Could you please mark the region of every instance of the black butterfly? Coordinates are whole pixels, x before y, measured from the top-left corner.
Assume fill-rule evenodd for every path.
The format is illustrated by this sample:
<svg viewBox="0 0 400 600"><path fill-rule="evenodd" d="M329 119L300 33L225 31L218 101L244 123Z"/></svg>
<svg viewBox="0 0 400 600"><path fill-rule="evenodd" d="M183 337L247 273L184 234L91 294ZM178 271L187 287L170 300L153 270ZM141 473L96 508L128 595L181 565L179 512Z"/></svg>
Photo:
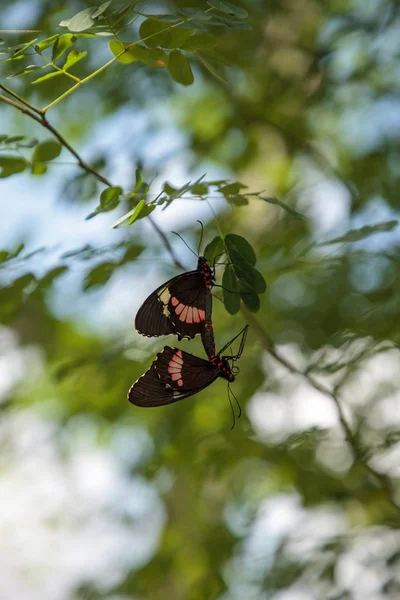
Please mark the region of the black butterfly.
<svg viewBox="0 0 400 600"><path fill-rule="evenodd" d="M128 393L128 399L134 405L144 407L153 407L166 405L176 402L193 395L206 388L220 376L229 382L233 382L238 371L238 367L231 366L230 362L234 363L242 354L246 338L248 325L242 331L209 360L202 359L179 349L166 346L157 356L148 371L133 384ZM242 336L238 353L230 356L223 356L222 354L240 334Z"/></svg>
<svg viewBox="0 0 400 600"><path fill-rule="evenodd" d="M211 290L214 280L214 274L205 257L199 257L197 269L179 275L169 280L154 291L144 302L137 313L135 321L135 328L140 334L150 337L172 334L176 334L179 340L185 337L189 339L202 332L206 322L211 324L212 306L212 299Z"/></svg>

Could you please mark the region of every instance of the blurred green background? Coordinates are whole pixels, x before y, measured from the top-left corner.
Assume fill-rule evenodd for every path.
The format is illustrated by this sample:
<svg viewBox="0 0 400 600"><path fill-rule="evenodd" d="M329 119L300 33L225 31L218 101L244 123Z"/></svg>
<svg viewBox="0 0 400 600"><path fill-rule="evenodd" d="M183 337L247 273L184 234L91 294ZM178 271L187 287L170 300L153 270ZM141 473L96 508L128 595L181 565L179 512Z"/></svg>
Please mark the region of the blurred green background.
<svg viewBox="0 0 400 600"><path fill-rule="evenodd" d="M220 31L219 49L226 62L226 83L194 65L195 85L186 88L173 83L164 69L116 64L49 111L48 118L74 147L116 185L133 186L137 165L156 188L166 181L177 187L206 173L206 178L240 180L253 192L263 189L305 216L301 221L279 207L255 199L242 206L231 206L219 195L206 201L177 200L166 210L152 213L188 270L197 261L171 231L176 229L195 250L200 234L197 218L204 223L204 244L218 233L211 204L225 233L237 233L252 241L267 285L258 314L230 316L219 301L214 301L214 327L219 348L249 322L251 326L234 388L244 412L233 431L225 381L220 380L197 396L168 407L147 410L134 407L125 400L128 388L149 366L156 352L176 339L144 339L133 331L134 315L147 294L178 271L146 218L125 229L109 229L119 214L104 214L85 222L85 218L97 205L102 185L79 169L65 150L43 176L20 174L1 180L1 251L0 278L0 597L15 600L164 600L282 600L397 599L400 595L400 494L398 490L400 423L399 227L346 238L339 243L323 245L353 230L398 219L400 167L400 11L398 2L349 0L241 0L252 29ZM0 29L39 29L41 37L56 33L58 23L91 3L18 0L0 3ZM67 79L57 78L33 87L28 77L7 81L17 66L2 62L1 81L34 104L43 107L71 86ZM267 351L270 338L283 359L334 391L352 428L359 457L346 439L334 402L299 374L291 373ZM47 139L50 133L5 104L0 104L1 133ZM109 59L108 40L81 40L77 49L89 49L88 59L78 64L82 78ZM146 13L176 12L179 7L206 7L199 1L147 2ZM0 33L9 44L30 41L32 34ZM204 356L199 340L179 344L186 350ZM379 481L366 467L383 474Z"/></svg>

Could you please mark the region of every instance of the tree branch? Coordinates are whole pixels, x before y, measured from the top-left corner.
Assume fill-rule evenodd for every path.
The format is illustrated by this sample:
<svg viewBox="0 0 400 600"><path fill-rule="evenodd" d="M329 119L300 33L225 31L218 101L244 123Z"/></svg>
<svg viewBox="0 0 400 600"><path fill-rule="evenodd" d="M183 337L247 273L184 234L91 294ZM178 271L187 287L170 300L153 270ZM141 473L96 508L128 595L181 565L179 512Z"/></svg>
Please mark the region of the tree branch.
<svg viewBox="0 0 400 600"><path fill-rule="evenodd" d="M293 374L298 375L307 381L309 385L331 399L335 405L339 420L348 442L352 449L354 457L364 469L383 490L390 505L400 514L400 505L395 499L395 491L392 480L385 474L374 469L366 459L366 454L347 420L341 404L338 398L333 391L310 375L301 371L287 359L279 353L270 337L258 320L242 306L241 311L258 336L265 350L278 362Z"/></svg>
<svg viewBox="0 0 400 600"><path fill-rule="evenodd" d="M0 100L18 110L22 113L34 120L50 132L59 141L61 145L69 151L76 159L79 167L108 187L113 185L107 178L97 171L84 161L78 153L60 133L54 126L49 123L44 112L30 104L2 84L0 84L0 89L2 89L7 93L16 98L20 102L16 102L5 96L0 93ZM154 220L150 214L148 218L152 226L160 237L163 244L167 251L178 268L183 269L184 267L176 255L166 235Z"/></svg>

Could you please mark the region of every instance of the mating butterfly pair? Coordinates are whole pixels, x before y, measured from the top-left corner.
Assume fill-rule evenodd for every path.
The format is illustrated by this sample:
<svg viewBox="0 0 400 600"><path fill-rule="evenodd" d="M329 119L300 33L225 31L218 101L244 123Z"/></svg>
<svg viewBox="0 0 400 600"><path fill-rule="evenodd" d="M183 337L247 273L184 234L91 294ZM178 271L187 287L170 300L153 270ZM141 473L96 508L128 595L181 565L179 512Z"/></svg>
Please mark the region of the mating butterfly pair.
<svg viewBox="0 0 400 600"><path fill-rule="evenodd" d="M138 406L149 407L166 405L184 399L206 388L220 376L230 382L234 381L238 368L233 366L234 362L239 359L243 349L247 332L247 326L216 354L212 322L212 299L211 290L214 280L214 273L204 257L199 257L197 269L177 276L162 285L147 298L137 313L135 325L138 332L148 337L175 334L179 340L186 338L190 339L201 333L203 345L209 360L205 360L176 348L165 347L158 355L148 371L133 384L128 393L129 401ZM223 356L223 353L240 334L242 338L237 355Z"/></svg>

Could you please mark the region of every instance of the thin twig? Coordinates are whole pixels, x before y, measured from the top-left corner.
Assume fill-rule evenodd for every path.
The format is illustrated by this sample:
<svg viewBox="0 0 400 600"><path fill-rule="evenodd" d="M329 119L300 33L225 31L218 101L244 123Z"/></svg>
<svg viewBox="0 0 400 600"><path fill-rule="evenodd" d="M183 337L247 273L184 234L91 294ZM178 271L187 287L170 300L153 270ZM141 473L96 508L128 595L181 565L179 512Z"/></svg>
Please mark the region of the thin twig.
<svg viewBox="0 0 400 600"><path fill-rule="evenodd" d="M53 134L63 147L67 149L76 159L79 167L108 187L113 186L107 178L97 171L84 161L78 153L59 132L47 119L45 114L35 107L31 105L0 83L0 88L18 99L21 104L1 94L0 95L0 100L18 110L38 123ZM178 268L183 269L184 267L176 255L166 235L154 220L150 214L148 218L151 224L161 239L164 246Z"/></svg>
<svg viewBox="0 0 400 600"><path fill-rule="evenodd" d="M1 89L6 93L13 97L32 111L38 114L42 114L42 111L34 106L28 102L23 98L17 94L12 90L4 85L4 84L0 83L0 89Z"/></svg>
<svg viewBox="0 0 400 600"><path fill-rule="evenodd" d="M300 370L288 360L278 352L273 342L268 334L256 318L250 313L242 307L242 311L251 326L258 336L265 350L278 362L293 374L301 376L304 379L316 390L329 397L335 405L340 423L345 434L346 439L351 447L355 458L372 477L385 493L388 501L393 508L400 513L400 505L395 499L395 491L392 480L385 474L375 470L365 458L366 455L350 425L347 420L341 404L338 398L333 391L310 375Z"/></svg>

